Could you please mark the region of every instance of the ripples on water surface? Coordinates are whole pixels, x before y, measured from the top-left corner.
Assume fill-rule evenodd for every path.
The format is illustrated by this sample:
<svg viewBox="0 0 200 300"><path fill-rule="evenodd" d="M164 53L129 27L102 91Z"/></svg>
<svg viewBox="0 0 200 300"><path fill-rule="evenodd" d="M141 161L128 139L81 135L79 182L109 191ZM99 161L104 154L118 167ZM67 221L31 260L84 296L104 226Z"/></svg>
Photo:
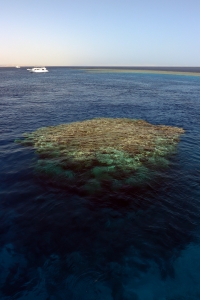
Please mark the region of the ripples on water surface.
<svg viewBox="0 0 200 300"><path fill-rule="evenodd" d="M199 242L200 228L200 92L200 77L157 74L115 73L92 73L80 69L58 68L49 68L50 72L46 74L30 74L24 69L0 68L0 77L0 229L0 298L4 300L9 299L38 299L53 300L57 299L106 300L161 300L200 299L200 246ZM30 132L40 127L94 118L95 117L123 117L143 119L151 123L183 127L187 131L181 138L176 155L172 157L168 169L160 171L160 175L146 185L134 190L131 195L124 195L124 201L106 198L89 200L58 187L51 183L40 180L35 174L33 166L37 159L33 149L22 147L14 142L15 138L20 138L24 132Z"/></svg>

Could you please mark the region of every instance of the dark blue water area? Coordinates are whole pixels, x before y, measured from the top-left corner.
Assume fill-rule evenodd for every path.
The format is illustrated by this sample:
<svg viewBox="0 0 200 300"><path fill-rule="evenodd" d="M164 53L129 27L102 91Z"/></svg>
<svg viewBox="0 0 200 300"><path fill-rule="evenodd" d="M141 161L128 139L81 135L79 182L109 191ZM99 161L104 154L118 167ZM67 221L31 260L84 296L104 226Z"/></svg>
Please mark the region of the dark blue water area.
<svg viewBox="0 0 200 300"><path fill-rule="evenodd" d="M161 300L200 299L200 77L196 76L159 74L91 72L87 69L69 68L55 68L51 67L49 73L31 74L25 69L0 68L0 299L77 300ZM156 177L119 199L117 192L105 197L90 199L40 178L35 171L34 166L37 156L32 148L25 148L13 142L24 133L33 131L40 127L55 125L94 118L95 117L121 117L143 119L153 124L160 124L183 127L185 131L177 148L177 153L171 157L169 167L159 171Z"/></svg>

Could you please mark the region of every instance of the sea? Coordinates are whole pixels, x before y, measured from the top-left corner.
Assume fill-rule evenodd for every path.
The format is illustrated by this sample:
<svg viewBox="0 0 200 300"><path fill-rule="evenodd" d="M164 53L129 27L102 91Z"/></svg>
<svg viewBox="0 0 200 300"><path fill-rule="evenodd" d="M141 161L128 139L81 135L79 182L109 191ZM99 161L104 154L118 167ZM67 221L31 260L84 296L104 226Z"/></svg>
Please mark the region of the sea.
<svg viewBox="0 0 200 300"><path fill-rule="evenodd" d="M200 68L118 68L48 67L49 73L31 74L23 67L19 69L13 68L0 68L0 299L39 300L200 300L200 72ZM15 139L21 139L24 133L28 133L42 127L51 126L96 118L97 117L143 119L149 123L181 127L185 130L167 168L160 170L160 175L145 183L120 199L111 195L112 191L104 197L90 198L41 178L37 173L34 166L38 159L35 149L15 143Z"/></svg>

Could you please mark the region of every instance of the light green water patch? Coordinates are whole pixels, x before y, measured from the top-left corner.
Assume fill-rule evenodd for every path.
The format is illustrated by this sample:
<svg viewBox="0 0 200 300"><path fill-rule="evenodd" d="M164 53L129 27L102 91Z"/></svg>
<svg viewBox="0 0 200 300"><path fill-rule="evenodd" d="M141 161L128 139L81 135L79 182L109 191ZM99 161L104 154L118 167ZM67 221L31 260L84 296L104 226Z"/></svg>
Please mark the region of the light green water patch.
<svg viewBox="0 0 200 300"><path fill-rule="evenodd" d="M110 68L100 69L96 68L98 69L82 69L85 71L89 73L125 73L142 74L152 74L169 75L186 76L195 76L199 77L200 75L200 73L196 72L185 72L171 71L153 70L143 70L137 69L139 70L123 69L114 69Z"/></svg>
<svg viewBox="0 0 200 300"><path fill-rule="evenodd" d="M29 134L24 134L24 139L15 141L25 146L32 146L35 150L39 158L36 168L37 173L54 179L64 186L76 186L90 195L101 192L106 194L106 189L110 191L119 190L124 187L129 186L135 186L143 184L155 176L155 170L161 168L168 168L170 155L176 153L176 146L179 140L179 136L185 131L180 128L160 125L156 126L148 123L142 120L122 119L98 118L81 122L76 122L69 124L64 124L57 126L43 127Z"/></svg>

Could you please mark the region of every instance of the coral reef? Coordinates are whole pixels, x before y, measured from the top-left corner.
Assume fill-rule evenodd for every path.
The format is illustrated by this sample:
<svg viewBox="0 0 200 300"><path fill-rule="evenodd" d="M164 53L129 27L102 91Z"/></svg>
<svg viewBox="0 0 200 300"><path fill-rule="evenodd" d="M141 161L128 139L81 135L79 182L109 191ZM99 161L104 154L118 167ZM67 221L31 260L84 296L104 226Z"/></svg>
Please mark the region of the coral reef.
<svg viewBox="0 0 200 300"><path fill-rule="evenodd" d="M24 139L16 141L26 146L33 146L40 158L37 165L37 170L55 178L57 177L66 184L77 187L89 194L100 192L102 188L119 189L125 186L133 186L145 181L150 176L150 172L160 166L165 167L168 165L168 156L175 152L180 135L185 132L182 128L159 125L153 125L141 120L121 118L95 118L95 119L41 128L32 133L24 134Z"/></svg>

